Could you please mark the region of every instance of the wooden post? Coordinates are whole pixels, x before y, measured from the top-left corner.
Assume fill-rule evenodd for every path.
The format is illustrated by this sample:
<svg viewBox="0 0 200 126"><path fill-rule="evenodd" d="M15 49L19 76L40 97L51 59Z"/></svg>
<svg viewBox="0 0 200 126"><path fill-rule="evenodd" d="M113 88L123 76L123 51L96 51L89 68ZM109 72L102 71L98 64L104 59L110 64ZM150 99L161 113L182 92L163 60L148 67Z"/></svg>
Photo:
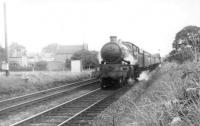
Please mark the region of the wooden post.
<svg viewBox="0 0 200 126"><path fill-rule="evenodd" d="M6 59L5 60L6 66L5 73L6 71L6 76L9 76L9 66L8 53L8 48L7 35L7 26L6 13L6 4L4 1L4 26L5 40L5 53Z"/></svg>

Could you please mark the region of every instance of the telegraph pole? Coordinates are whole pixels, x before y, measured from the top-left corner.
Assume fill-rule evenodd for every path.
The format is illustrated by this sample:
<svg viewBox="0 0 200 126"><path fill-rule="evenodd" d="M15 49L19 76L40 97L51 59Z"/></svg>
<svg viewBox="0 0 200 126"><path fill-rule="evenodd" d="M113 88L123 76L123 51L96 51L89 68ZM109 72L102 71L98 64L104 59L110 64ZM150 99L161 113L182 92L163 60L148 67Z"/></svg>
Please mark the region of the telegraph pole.
<svg viewBox="0 0 200 126"><path fill-rule="evenodd" d="M5 63L5 67L4 65L5 69L4 67L6 74L6 76L9 76L9 66L8 61L9 63L8 58L8 49L7 36L7 25L6 12L6 4L4 1L4 26L5 40L5 57L6 55Z"/></svg>

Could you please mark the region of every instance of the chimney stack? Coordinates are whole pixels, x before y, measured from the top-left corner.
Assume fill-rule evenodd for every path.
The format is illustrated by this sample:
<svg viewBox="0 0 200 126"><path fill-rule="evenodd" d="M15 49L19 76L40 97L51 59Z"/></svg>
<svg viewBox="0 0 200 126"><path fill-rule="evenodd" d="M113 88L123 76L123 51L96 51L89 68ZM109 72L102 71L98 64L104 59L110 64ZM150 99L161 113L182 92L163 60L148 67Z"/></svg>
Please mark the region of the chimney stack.
<svg viewBox="0 0 200 126"><path fill-rule="evenodd" d="M110 42L117 42L117 36L110 36Z"/></svg>

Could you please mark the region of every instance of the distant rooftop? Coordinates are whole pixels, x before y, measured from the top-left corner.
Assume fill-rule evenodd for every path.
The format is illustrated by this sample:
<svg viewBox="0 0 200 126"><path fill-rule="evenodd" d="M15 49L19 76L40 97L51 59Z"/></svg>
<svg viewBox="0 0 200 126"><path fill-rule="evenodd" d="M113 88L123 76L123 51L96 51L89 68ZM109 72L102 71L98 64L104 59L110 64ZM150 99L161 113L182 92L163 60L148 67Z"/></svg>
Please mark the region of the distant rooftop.
<svg viewBox="0 0 200 126"><path fill-rule="evenodd" d="M82 44L84 45L60 45L57 47L56 54L72 54L83 49L89 50L88 49L88 48L87 44Z"/></svg>

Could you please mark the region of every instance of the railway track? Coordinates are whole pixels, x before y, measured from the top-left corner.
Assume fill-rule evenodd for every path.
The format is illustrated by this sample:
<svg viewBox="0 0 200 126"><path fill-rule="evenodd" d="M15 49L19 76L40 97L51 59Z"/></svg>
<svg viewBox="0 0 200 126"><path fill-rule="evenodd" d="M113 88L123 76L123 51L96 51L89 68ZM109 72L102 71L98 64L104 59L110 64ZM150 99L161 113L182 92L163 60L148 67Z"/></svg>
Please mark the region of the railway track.
<svg viewBox="0 0 200 126"><path fill-rule="evenodd" d="M97 102L89 107L88 107L82 111L78 113L58 126L91 126L92 124L92 122L91 121L99 114L114 102L116 101L134 85L129 85L125 87L116 91L111 95Z"/></svg>
<svg viewBox="0 0 200 126"><path fill-rule="evenodd" d="M73 120L78 120L80 121L80 117L82 117L83 113L91 113L89 117L93 116L95 111L96 112L104 108L111 104L112 101L113 103L113 99L115 100L117 99L115 95L113 94L117 94L120 95L120 94L119 90L123 90L121 91L124 92L126 91L124 89L130 89L130 87L128 88L127 87L117 90L101 90L100 88L96 89L78 97L66 102L52 108L40 113L21 121L16 123L10 126L56 126L73 125L77 125L77 123L79 124L80 122L73 122ZM92 110L89 112L87 111ZM69 123L72 122L74 123Z"/></svg>
<svg viewBox="0 0 200 126"><path fill-rule="evenodd" d="M89 79L87 80L81 81L73 83L68 84L54 88L48 89L49 90L45 90L38 92L29 94L17 97L6 100L0 101L0 115L7 114L10 112L17 110L26 106L32 105L36 103L44 101L52 98L63 94L82 87L84 86L91 85L98 82L98 80L93 79Z"/></svg>

